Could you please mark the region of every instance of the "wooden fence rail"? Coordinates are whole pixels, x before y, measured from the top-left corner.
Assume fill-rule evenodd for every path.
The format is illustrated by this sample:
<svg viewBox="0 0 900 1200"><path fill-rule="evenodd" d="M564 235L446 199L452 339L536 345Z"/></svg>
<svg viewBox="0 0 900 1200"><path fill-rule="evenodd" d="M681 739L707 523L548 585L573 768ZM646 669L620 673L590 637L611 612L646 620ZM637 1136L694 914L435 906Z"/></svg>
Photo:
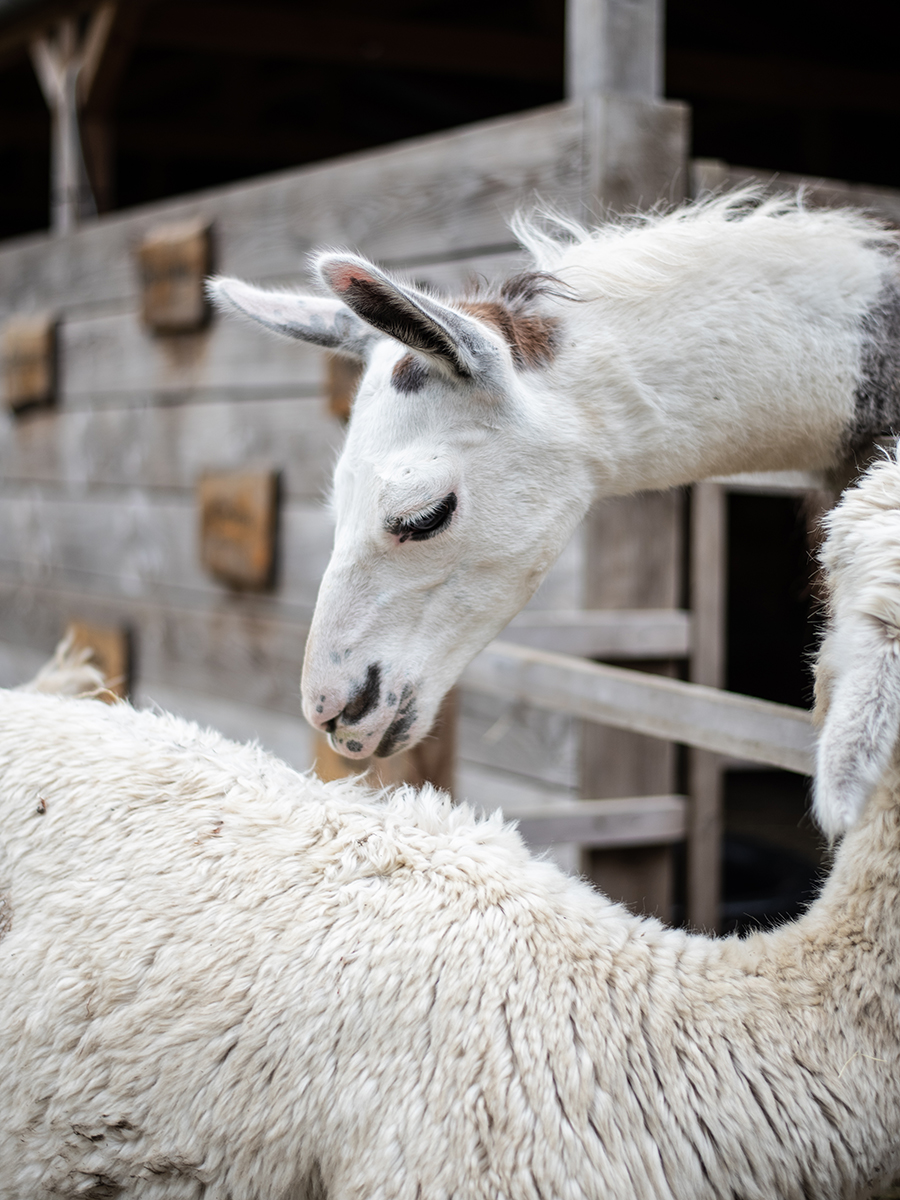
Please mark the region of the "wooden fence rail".
<svg viewBox="0 0 900 1200"><path fill-rule="evenodd" d="M518 700L595 722L805 774L813 773L813 729L808 711L698 685L495 640L469 665L462 678L463 685L474 690Z"/></svg>

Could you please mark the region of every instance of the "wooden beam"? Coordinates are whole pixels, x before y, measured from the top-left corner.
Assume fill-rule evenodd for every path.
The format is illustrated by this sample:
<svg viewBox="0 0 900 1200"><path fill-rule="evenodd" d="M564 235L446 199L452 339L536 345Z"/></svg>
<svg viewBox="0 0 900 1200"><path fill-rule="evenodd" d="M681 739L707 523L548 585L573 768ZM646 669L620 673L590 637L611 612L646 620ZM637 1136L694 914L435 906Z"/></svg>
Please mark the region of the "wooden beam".
<svg viewBox="0 0 900 1200"><path fill-rule="evenodd" d="M544 82L560 82L563 72L562 45L549 37L494 30L489 27L471 27L332 15L326 11L303 12L230 3L156 4L148 13L141 35L141 45L147 47L348 65L396 68Z"/></svg>
<svg viewBox="0 0 900 1200"><path fill-rule="evenodd" d="M691 642L691 618L688 612L672 609L626 609L622 610L526 610L513 619L501 635L502 640L560 653L589 658L612 659L634 658L643 659L683 658L689 654Z"/></svg>
<svg viewBox="0 0 900 1200"><path fill-rule="evenodd" d="M652 99L662 95L664 45L663 38L663 0L566 0L566 93L569 98L583 98L596 93L615 93Z"/></svg>
<svg viewBox="0 0 900 1200"><path fill-rule="evenodd" d="M712 688L724 686L725 656L727 534L726 492L721 484L701 481L692 488L690 506L689 573L691 608L694 620L695 638L690 664L690 680ZM691 747L688 754L688 789L690 797L687 866L687 917L693 926L712 933L718 928L721 882L721 848L723 824L722 770L720 756L700 748Z"/></svg>
<svg viewBox="0 0 900 1200"><path fill-rule="evenodd" d="M463 686L601 723L809 775L813 765L813 734L810 714L804 710L672 679L495 641L471 663L462 676Z"/></svg>
<svg viewBox="0 0 900 1200"><path fill-rule="evenodd" d="M523 839L529 844L543 846L564 842L577 842L583 846L598 849L670 844L683 841L686 830L687 802L683 796L665 795L620 799L559 801L539 806L521 807L503 807L504 820L516 820Z"/></svg>

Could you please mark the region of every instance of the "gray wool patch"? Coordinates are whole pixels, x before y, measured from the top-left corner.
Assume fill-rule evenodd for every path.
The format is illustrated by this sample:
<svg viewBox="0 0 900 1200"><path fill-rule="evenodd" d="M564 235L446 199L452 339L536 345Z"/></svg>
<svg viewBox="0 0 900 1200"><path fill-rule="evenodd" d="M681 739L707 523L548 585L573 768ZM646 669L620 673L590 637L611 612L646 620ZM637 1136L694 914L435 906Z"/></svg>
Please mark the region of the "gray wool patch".
<svg viewBox="0 0 900 1200"><path fill-rule="evenodd" d="M900 434L900 282L891 279L886 284L876 305L863 320L860 366L860 381L855 394L855 414L847 432L847 447L852 453L866 449L876 437L885 434Z"/></svg>

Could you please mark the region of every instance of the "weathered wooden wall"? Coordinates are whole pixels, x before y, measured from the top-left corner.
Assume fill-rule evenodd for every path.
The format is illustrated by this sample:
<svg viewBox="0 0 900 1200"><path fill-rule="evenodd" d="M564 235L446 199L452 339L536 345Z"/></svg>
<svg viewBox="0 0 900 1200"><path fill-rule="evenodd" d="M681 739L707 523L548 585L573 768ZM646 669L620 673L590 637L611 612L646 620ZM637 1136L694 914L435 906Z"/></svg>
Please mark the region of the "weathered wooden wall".
<svg viewBox="0 0 900 1200"><path fill-rule="evenodd" d="M298 685L304 643L318 584L330 550L331 523L322 501L343 431L326 409L326 357L315 349L273 339L237 322L215 320L196 334L157 335L142 326L137 246L161 222L212 222L215 269L269 284L304 283L307 252L321 244L352 246L416 280L455 290L473 276L503 272L519 259L505 222L516 206L542 198L576 215L650 202L685 188L686 121L683 106L596 95L552 108L99 220L65 236L27 238L0 248L0 324L19 314L51 310L58 317L59 385L55 408L0 417L0 683L14 683L48 654L69 619L129 627L133 636L135 693L244 737L255 734L298 766L310 765L315 747L299 712ZM460 699L458 793L484 803L576 797L582 791L579 726L575 718L464 690ZM281 471L282 501L275 589L265 594L236 593L202 570L194 486L203 471L257 467ZM586 603L585 535L578 535L534 602L544 609L574 610Z"/></svg>

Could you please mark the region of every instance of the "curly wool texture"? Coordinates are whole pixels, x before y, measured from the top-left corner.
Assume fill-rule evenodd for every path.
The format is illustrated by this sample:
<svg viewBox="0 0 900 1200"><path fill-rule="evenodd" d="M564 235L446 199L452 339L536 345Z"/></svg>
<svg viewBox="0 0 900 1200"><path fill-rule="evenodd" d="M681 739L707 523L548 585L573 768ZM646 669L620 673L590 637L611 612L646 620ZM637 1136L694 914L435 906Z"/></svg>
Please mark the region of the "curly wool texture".
<svg viewBox="0 0 900 1200"><path fill-rule="evenodd" d="M816 819L825 831L835 837L853 825L868 798L894 759L900 720L900 465L892 454L870 468L857 487L846 491L838 507L824 519L828 537L820 555L828 583L831 623L819 656L817 689L818 715L822 728L819 742L815 796Z"/></svg>
<svg viewBox="0 0 900 1200"><path fill-rule="evenodd" d="M898 812L894 795L882 794L846 841L822 898L804 920L772 934L717 942L642 920L527 853L515 831L426 789L381 799L355 783L300 776L255 746L239 746L176 718L86 701L0 692L0 887L6 917L0 942L0 1196L5 1200L128 1196L138 1200L487 1197L633 1200L850 1196L878 1175L899 1169L900 1062L896 1004Z"/></svg>

